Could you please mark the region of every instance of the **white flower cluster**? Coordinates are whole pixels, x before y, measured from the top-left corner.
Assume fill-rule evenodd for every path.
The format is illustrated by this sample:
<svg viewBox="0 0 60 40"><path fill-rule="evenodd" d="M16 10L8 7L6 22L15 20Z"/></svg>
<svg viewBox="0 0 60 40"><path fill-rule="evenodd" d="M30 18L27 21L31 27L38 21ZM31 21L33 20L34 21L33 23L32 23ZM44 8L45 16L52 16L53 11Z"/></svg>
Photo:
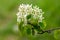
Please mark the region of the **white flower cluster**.
<svg viewBox="0 0 60 40"><path fill-rule="evenodd" d="M43 16L44 12L42 12L42 9L38 9L40 8L36 6L32 7L32 5L26 4L21 4L19 7L19 12L17 14L17 22L21 23L19 22L24 21L24 24L27 24L27 20L26 16L30 14L32 14L34 18L38 18L38 21L41 22L42 22L42 21L44 17Z"/></svg>

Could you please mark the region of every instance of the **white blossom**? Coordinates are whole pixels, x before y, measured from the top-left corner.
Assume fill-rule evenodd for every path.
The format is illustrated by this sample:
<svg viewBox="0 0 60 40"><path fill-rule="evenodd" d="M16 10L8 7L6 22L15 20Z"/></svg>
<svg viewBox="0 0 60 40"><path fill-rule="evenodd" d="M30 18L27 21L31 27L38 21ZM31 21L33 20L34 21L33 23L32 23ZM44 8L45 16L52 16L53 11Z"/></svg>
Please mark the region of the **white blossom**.
<svg viewBox="0 0 60 40"><path fill-rule="evenodd" d="M40 7L34 6L33 7L31 3L31 5L27 4L22 4L19 6L19 10L17 14L17 22L20 23L22 21L24 21L24 24L27 24L27 20L26 16L30 14L34 15L33 16L33 18L36 18L34 19L38 18L38 22L43 22L41 21L45 18L43 16L44 12L41 11L43 10L38 8Z"/></svg>

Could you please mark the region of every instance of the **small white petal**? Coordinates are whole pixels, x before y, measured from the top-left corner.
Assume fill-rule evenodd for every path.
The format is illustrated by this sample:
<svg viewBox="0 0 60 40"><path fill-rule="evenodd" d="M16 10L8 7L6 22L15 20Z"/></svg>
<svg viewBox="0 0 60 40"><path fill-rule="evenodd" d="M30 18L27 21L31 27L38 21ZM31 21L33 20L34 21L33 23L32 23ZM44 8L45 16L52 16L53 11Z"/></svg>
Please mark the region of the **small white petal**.
<svg viewBox="0 0 60 40"><path fill-rule="evenodd" d="M34 15L31 17L37 19L38 19L39 22L43 22L41 21L45 18L43 16L44 12L42 12L42 9L38 9L40 8L36 6L32 7L32 3L31 5L27 4L21 4L19 7L19 12L15 15L17 15L17 22L21 22L21 20L24 21L24 24L27 24L27 20L26 16L30 14ZM31 18L31 20L32 20L32 19Z"/></svg>

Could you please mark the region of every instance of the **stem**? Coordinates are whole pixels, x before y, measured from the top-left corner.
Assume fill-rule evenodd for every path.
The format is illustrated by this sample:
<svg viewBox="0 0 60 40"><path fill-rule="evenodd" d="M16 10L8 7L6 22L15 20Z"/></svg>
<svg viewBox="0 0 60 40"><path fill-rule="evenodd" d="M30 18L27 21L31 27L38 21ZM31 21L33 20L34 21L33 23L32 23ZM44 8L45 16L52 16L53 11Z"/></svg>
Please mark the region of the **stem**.
<svg viewBox="0 0 60 40"><path fill-rule="evenodd" d="M55 28L51 29L42 31L44 32L40 32L37 34L42 34L48 32L46 33L51 33L52 31L59 30L60 28Z"/></svg>
<svg viewBox="0 0 60 40"><path fill-rule="evenodd" d="M41 31L42 32L38 32L38 34L42 34L48 32L46 33L51 33L52 31L59 30L60 28L59 26L59 28L55 28L47 30L42 30L40 27ZM30 25L39 27L39 25L34 25L29 22L27 23L30 24Z"/></svg>

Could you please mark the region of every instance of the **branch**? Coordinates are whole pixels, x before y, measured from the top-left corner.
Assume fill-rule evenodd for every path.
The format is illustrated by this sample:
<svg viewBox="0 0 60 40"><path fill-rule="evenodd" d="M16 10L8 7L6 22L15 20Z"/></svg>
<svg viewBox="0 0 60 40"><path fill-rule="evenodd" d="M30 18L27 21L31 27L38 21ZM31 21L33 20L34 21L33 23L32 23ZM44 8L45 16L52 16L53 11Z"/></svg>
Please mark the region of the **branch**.
<svg viewBox="0 0 60 40"><path fill-rule="evenodd" d="M41 32L38 32L38 34L49 33L53 32L51 31L59 30L60 28L59 26L59 28L55 28L47 30L42 30L41 28ZM30 24L30 25L39 27L39 25L35 25L31 24L28 20L28 24Z"/></svg>
<svg viewBox="0 0 60 40"><path fill-rule="evenodd" d="M41 32L37 33L39 34L42 34L48 32L46 33L51 33L52 31L59 30L60 28L52 28L54 29L45 30Z"/></svg>

